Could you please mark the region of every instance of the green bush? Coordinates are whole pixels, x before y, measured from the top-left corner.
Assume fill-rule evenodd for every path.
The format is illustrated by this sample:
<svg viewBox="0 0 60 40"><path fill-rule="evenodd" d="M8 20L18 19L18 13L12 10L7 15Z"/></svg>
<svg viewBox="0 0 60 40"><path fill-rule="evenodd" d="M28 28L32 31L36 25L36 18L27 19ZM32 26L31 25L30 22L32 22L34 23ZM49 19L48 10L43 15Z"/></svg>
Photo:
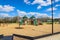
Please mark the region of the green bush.
<svg viewBox="0 0 60 40"><path fill-rule="evenodd" d="M52 22L47 22L47 24L52 24Z"/></svg>

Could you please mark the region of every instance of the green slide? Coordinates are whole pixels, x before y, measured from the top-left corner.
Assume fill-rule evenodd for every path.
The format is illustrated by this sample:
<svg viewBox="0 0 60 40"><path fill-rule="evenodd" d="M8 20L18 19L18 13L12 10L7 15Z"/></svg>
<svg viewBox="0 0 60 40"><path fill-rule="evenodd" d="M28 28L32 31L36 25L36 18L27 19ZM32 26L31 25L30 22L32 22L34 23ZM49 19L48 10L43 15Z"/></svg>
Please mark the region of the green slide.
<svg viewBox="0 0 60 40"><path fill-rule="evenodd" d="M19 22L20 26L21 25L23 24L23 20L22 18Z"/></svg>
<svg viewBox="0 0 60 40"><path fill-rule="evenodd" d="M37 26L37 22L38 23L36 19L34 19L34 22L33 22L35 26Z"/></svg>

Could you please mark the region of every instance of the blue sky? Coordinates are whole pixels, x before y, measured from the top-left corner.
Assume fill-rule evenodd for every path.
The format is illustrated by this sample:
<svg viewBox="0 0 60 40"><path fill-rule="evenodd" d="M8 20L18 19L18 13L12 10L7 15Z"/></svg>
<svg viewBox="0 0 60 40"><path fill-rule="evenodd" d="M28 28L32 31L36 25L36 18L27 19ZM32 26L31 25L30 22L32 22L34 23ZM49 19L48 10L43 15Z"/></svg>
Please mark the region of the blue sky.
<svg viewBox="0 0 60 40"><path fill-rule="evenodd" d="M6 17L9 16L9 17L18 16L16 15L23 17L24 15L28 15L26 16L29 17L33 15L37 18L38 17L42 17L40 16L45 17L51 17L52 13L51 12L51 0L0 0L0 16ZM54 18L60 18L60 0L53 0L52 5L53 3L53 9L54 13L52 14L54 14Z"/></svg>

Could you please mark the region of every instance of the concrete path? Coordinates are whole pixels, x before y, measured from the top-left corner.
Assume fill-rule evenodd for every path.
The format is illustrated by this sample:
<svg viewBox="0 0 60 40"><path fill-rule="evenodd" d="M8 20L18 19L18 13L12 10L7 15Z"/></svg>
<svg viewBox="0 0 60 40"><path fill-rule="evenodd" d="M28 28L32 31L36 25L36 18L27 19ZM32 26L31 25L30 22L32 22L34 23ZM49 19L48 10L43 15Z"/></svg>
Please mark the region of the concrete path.
<svg viewBox="0 0 60 40"><path fill-rule="evenodd" d="M60 40L60 34L55 34L57 35L54 35L42 38L38 39L35 40Z"/></svg>
<svg viewBox="0 0 60 40"><path fill-rule="evenodd" d="M4 36L3 40L12 40L12 36Z"/></svg>

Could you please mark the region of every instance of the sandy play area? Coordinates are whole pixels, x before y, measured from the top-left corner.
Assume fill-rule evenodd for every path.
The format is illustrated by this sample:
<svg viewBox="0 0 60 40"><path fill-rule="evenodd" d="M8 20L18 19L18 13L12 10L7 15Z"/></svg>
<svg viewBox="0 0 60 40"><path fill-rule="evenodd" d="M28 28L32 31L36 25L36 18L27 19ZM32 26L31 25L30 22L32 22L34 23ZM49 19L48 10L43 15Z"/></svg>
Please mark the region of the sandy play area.
<svg viewBox="0 0 60 40"><path fill-rule="evenodd" d="M20 26L19 25L16 23L11 23L13 24L3 25L5 26L1 25L0 28L0 34L3 34L5 36L16 34L24 35L29 36L37 36L41 35L50 34L51 32L51 26L53 25L49 24L48 25L46 24L36 26L32 25L21 25L22 28L23 26L23 29L18 29L16 28ZM60 32L60 24L54 24L54 32Z"/></svg>

